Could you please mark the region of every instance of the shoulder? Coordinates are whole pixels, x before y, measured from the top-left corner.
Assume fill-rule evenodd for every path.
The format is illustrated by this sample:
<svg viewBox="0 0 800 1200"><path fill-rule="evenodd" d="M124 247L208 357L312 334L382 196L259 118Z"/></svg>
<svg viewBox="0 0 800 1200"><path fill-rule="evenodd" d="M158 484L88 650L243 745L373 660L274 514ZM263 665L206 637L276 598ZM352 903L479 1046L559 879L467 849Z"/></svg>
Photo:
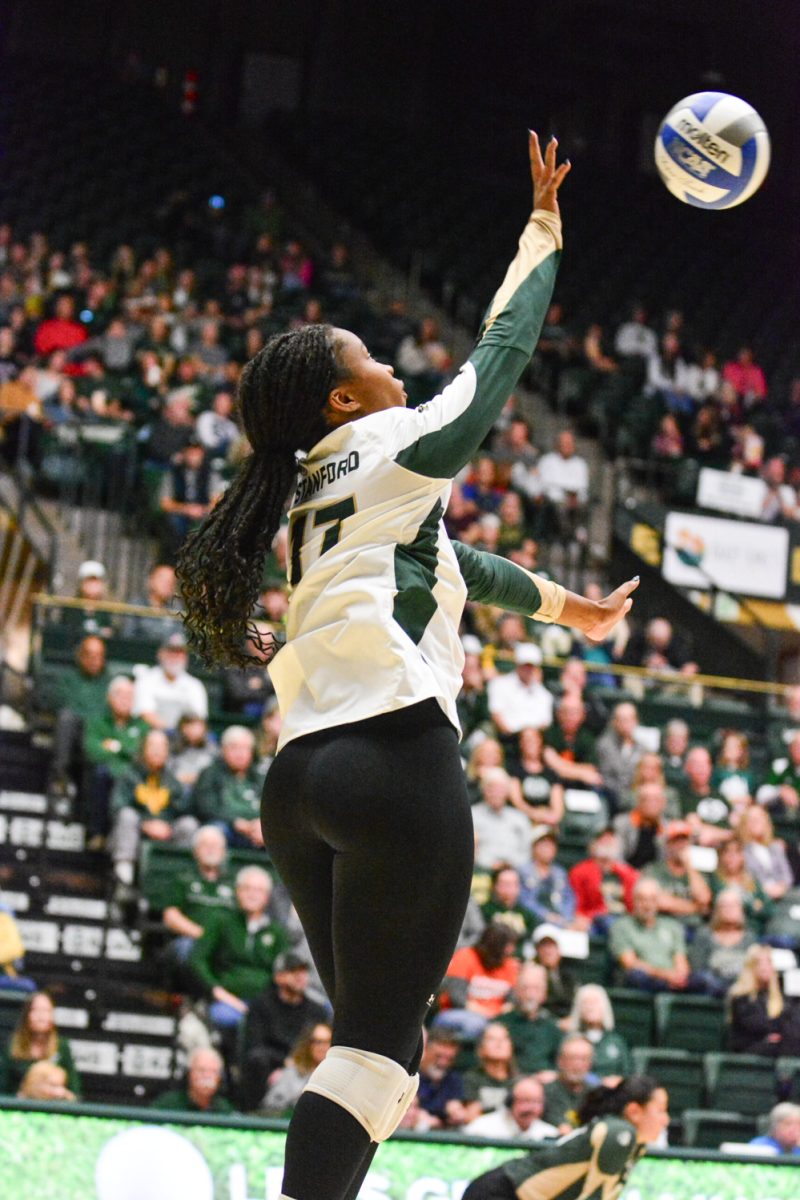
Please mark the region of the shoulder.
<svg viewBox="0 0 800 1200"><path fill-rule="evenodd" d="M629 1158L636 1148L636 1136L634 1127L622 1118L613 1116L607 1116L597 1121L591 1128L591 1141L598 1155L598 1166L603 1173L612 1174L623 1170Z"/></svg>

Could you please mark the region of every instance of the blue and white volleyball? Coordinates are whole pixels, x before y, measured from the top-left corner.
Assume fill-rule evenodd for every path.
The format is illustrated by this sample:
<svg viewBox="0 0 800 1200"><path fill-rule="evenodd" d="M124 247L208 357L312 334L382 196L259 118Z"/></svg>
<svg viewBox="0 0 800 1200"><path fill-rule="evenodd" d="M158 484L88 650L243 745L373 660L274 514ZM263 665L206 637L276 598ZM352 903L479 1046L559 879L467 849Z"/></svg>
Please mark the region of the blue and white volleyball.
<svg viewBox="0 0 800 1200"><path fill-rule="evenodd" d="M708 91L690 95L674 106L661 123L655 142L655 163L662 180L671 193L684 203L708 210L729 208L743 203L759 188L767 174L770 160L770 139L763 120L755 110L742 99L725 93Z"/></svg>

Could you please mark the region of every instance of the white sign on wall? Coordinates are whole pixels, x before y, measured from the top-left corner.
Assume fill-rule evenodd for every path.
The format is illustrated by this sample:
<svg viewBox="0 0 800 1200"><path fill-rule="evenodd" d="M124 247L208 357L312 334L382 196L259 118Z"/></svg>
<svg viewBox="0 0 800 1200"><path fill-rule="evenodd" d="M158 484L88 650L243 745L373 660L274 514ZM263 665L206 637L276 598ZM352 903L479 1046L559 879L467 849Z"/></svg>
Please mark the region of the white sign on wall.
<svg viewBox="0 0 800 1200"><path fill-rule="evenodd" d="M699 472L696 501L699 507L714 509L742 517L760 518L767 486L762 479L704 467Z"/></svg>
<svg viewBox="0 0 800 1200"><path fill-rule="evenodd" d="M666 519L662 571L665 579L678 586L702 589L716 588L746 595L780 600L785 597L790 533L785 528L679 513L669 513Z"/></svg>

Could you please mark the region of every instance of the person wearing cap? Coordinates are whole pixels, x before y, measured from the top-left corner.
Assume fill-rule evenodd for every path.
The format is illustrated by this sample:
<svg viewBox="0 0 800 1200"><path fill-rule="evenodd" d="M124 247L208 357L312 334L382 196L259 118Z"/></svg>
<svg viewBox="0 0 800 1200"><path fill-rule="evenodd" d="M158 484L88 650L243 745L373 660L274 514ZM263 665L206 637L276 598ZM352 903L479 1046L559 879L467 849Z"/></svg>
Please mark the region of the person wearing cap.
<svg viewBox="0 0 800 1200"><path fill-rule="evenodd" d="M192 713L206 719L208 715L208 699L205 687L200 680L188 673L188 654L185 638L181 632L173 632L166 637L159 648L157 665L138 672L136 679L134 712L152 727L169 731L175 730L183 714Z"/></svg>
<svg viewBox="0 0 800 1200"><path fill-rule="evenodd" d="M482 772L480 778L481 801L473 806L471 810L475 840L475 862L486 869L493 869L502 864L509 864L520 868L527 863L530 851L531 823L526 817L509 803L513 784L512 780L503 767L487 767Z"/></svg>
<svg viewBox="0 0 800 1200"><path fill-rule="evenodd" d="M639 873L622 860L619 841L613 828L606 828L593 837L589 845L589 857L573 866L569 873L569 879L576 896L576 916L582 928L589 928L597 936L604 936L615 919L632 909L633 888Z"/></svg>
<svg viewBox="0 0 800 1200"><path fill-rule="evenodd" d="M645 877L655 879L660 887L659 912L676 917L688 927L697 928L708 913L711 901L710 887L698 870L692 866L690 859L692 828L688 822L680 820L667 823L664 839L664 857L646 867L643 873Z"/></svg>
<svg viewBox="0 0 800 1200"><path fill-rule="evenodd" d="M559 939L559 928L546 923L537 927L534 933L535 962L545 969L547 980L547 989L545 1001L549 1013L562 1024L571 1009L578 984L575 976L571 970L563 966L561 947Z"/></svg>
<svg viewBox="0 0 800 1200"><path fill-rule="evenodd" d="M548 985L547 971L541 964L528 962L522 964L512 994L513 1005L510 1011L502 1015L497 1020L509 1030L520 1072L532 1073L553 1068L561 1038L561 1034L549 1010L545 1007Z"/></svg>
<svg viewBox="0 0 800 1200"><path fill-rule="evenodd" d="M690 969L686 951L686 943L683 925L676 918L659 914L660 888L656 880L642 877L638 880L633 890L633 914L619 917L612 926L609 937L609 949L617 965L620 985L652 992L686 990L690 981Z"/></svg>
<svg viewBox="0 0 800 1200"><path fill-rule="evenodd" d="M533 826L531 833L531 861L520 870L520 902L533 913L539 922L546 922L561 927L570 927L574 921L576 904L575 896L564 867L555 861L558 849L557 835L549 825Z"/></svg>
<svg viewBox="0 0 800 1200"><path fill-rule="evenodd" d="M77 574L77 585L75 597L83 602L81 607L62 608L58 615L59 624L62 630L74 633L76 637L94 635L105 638L110 637L114 632L111 619L108 613L102 610L102 604L108 598L107 575L106 568L101 562L94 560L86 560L79 566Z"/></svg>
<svg viewBox="0 0 800 1200"><path fill-rule="evenodd" d="M328 1008L311 1000L307 994L309 982L309 963L305 958L291 949L278 955L273 964L271 983L251 1001L246 1017L242 1045L240 1095L243 1109L255 1108L273 1081L273 1074L283 1067L291 1049L306 1028L328 1020L330 1013Z"/></svg>
<svg viewBox="0 0 800 1200"><path fill-rule="evenodd" d="M78 580L77 597L94 603L98 603L107 598L107 574L105 566L101 562L94 560L87 560L82 563L78 570Z"/></svg>
<svg viewBox="0 0 800 1200"><path fill-rule="evenodd" d="M192 792L191 803L193 809L204 823L214 823L224 834L229 847L243 849L263 846L259 812L263 779L254 762L255 739L251 730L243 726L230 725L221 737L221 756L202 771Z"/></svg>
<svg viewBox="0 0 800 1200"><path fill-rule="evenodd" d="M488 699L491 716L501 736L515 734L525 727L546 728L553 722L553 697L542 682L542 653L538 646L531 642L519 642L514 650L514 671L506 675L497 676L488 683Z"/></svg>
<svg viewBox="0 0 800 1200"><path fill-rule="evenodd" d="M92 633L81 640L76 651L76 667L62 670L55 687L52 704L56 712L49 786L50 791L65 790L77 777L80 770L84 728L89 719L99 716L105 711L108 688L111 678L106 665L106 646L102 638Z"/></svg>

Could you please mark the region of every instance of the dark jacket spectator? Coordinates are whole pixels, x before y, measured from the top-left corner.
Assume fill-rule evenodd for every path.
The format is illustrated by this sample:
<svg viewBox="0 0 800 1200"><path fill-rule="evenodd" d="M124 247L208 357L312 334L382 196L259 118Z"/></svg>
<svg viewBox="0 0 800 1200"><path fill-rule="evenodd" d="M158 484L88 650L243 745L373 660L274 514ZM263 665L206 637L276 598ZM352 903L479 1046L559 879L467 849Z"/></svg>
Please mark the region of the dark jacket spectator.
<svg viewBox="0 0 800 1200"><path fill-rule="evenodd" d="M729 1047L733 1052L756 1054L772 1057L800 1055L800 1005L796 999L789 999L783 996L769 946L755 944L748 950L741 973L729 991Z"/></svg>

